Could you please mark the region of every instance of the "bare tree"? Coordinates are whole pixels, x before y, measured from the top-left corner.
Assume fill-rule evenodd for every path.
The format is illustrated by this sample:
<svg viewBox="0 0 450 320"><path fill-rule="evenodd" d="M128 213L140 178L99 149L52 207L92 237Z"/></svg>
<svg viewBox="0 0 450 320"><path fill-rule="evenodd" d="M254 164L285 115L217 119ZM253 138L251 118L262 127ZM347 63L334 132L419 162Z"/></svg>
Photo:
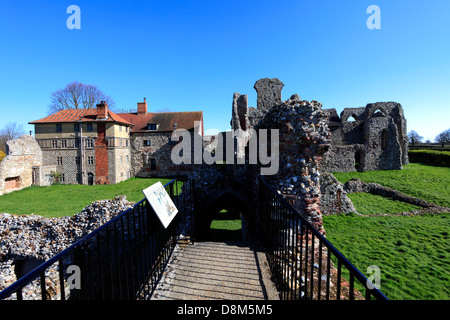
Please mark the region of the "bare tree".
<svg viewBox="0 0 450 320"><path fill-rule="evenodd" d="M94 85L89 85L78 82L69 83L65 88L56 91L51 94L51 103L49 107L49 114L50 114L67 109L90 109L95 108L100 101L106 101L106 102L110 108L114 108L115 104L113 100Z"/></svg>
<svg viewBox="0 0 450 320"><path fill-rule="evenodd" d="M435 141L442 144L442 148L444 148L445 143L450 143L450 128L440 133L435 139Z"/></svg>
<svg viewBox="0 0 450 320"><path fill-rule="evenodd" d="M15 122L11 122L6 125L0 130L0 150L4 152L6 152L6 142L10 140L16 139L22 135L26 133L25 132L23 124L18 124Z"/></svg>
<svg viewBox="0 0 450 320"><path fill-rule="evenodd" d="M416 143L421 143L424 138L425 137L420 136L418 133L413 130L408 133L409 142L410 142L412 146L415 146Z"/></svg>

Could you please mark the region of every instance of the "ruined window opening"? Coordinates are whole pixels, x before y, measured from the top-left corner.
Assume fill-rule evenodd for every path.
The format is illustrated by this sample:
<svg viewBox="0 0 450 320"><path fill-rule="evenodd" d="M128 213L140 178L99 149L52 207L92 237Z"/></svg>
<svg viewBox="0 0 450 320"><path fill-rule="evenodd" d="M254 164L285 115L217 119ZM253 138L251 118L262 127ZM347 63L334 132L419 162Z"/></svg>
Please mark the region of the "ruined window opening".
<svg viewBox="0 0 450 320"><path fill-rule="evenodd" d="M384 129L381 134L381 149L384 150L387 148L388 142L388 133L386 129Z"/></svg>
<svg viewBox="0 0 450 320"><path fill-rule="evenodd" d="M21 177L19 176L15 176L17 177L10 177L5 179L5 189L7 190L12 189L16 189L21 187Z"/></svg>
<svg viewBox="0 0 450 320"><path fill-rule="evenodd" d="M156 171L156 159L150 159L150 170L152 171Z"/></svg>
<svg viewBox="0 0 450 320"><path fill-rule="evenodd" d="M357 120L357 116L353 114L353 115L350 116L347 120L347 121L352 122L356 122Z"/></svg>
<svg viewBox="0 0 450 320"><path fill-rule="evenodd" d="M383 117L385 116L385 112L380 108L376 110L375 110L373 114L372 113L372 117Z"/></svg>
<svg viewBox="0 0 450 320"><path fill-rule="evenodd" d="M361 151L356 151L355 154L355 169L358 171L362 170L361 169L361 162L362 158Z"/></svg>

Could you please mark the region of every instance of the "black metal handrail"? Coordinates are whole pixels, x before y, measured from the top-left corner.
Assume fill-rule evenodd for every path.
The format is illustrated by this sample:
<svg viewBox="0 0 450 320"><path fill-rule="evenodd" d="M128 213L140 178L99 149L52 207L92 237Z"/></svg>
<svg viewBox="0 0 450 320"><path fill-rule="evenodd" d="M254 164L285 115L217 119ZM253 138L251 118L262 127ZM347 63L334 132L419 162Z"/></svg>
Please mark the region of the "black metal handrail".
<svg viewBox="0 0 450 320"><path fill-rule="evenodd" d="M180 211L166 230L162 225L146 199L141 200L131 208L121 213L92 232L57 254L0 292L0 300L8 298L23 299L24 289L29 285L34 286L32 299L89 300L109 299L126 300L147 299L151 296L174 249L180 232L179 226L182 219L186 219L184 199L179 197L179 179L173 179L164 186ZM75 266L81 270L79 279L71 279L76 273L69 274L66 270L69 266ZM36 287L40 288L36 294Z"/></svg>
<svg viewBox="0 0 450 320"><path fill-rule="evenodd" d="M370 300L371 296L379 300L389 299L376 287L304 217L296 210L259 175L260 226L262 237L274 281L277 286L281 299L313 299L321 300L340 299L347 296L349 300L362 299ZM363 297L355 287L355 277L365 290L365 294ZM343 266L349 273L348 282L343 278ZM337 262L337 268L332 265Z"/></svg>

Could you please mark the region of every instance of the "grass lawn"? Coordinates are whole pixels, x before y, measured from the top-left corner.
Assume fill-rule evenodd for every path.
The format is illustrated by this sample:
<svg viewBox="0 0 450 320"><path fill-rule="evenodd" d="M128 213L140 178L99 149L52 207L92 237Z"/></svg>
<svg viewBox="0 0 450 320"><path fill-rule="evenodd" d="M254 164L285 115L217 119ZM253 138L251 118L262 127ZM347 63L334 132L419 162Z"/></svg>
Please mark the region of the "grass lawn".
<svg viewBox="0 0 450 320"><path fill-rule="evenodd" d="M351 194L348 194L359 214L363 215L386 214L391 214L403 212L407 212L413 210L418 210L423 208L421 207L415 206L407 203L395 200L390 199L377 195L366 193L355 193Z"/></svg>
<svg viewBox="0 0 450 320"><path fill-rule="evenodd" d="M450 214L440 214L442 215L363 217L352 215L337 215L324 217L324 224L328 239L363 273L369 277L370 273L366 273L368 266L375 265L380 268L381 280L380 290L390 299L397 300L424 299L450 299L450 243L449 239L450 227Z"/></svg>
<svg viewBox="0 0 450 320"><path fill-rule="evenodd" d="M24 189L0 196L0 212L5 212L18 215L35 213L35 214L47 217L52 217L71 216L79 212L86 206L97 200L112 199L118 195L126 195L128 200L137 202L144 198L142 190L159 181L164 184L170 181L170 179L151 179L132 178L115 185L95 185L91 186L83 185L54 185L47 187L32 186Z"/></svg>
<svg viewBox="0 0 450 320"><path fill-rule="evenodd" d="M419 198L443 206L450 207L450 167L436 167L414 163L410 163L401 170L372 171L360 172L336 173L333 174L340 182L344 183L353 178L358 178L368 183L377 183L384 186L395 189L408 195Z"/></svg>
<svg viewBox="0 0 450 320"><path fill-rule="evenodd" d="M389 299L400 300L420 299L445 300L450 299L450 213L435 215L409 216L381 216L363 217L353 214L345 215L323 216L327 238L364 274L368 266L375 265L379 267L381 272L381 290ZM450 207L450 168L430 166L412 163L402 170L340 173L334 175L343 183L352 178L358 178L366 182L372 182L396 189L406 194L442 205ZM357 211L362 214L372 214L393 213L412 210L414 206L372 195L362 194L349 194Z"/></svg>
<svg viewBox="0 0 450 320"><path fill-rule="evenodd" d="M216 215L211 223L210 227L211 241L238 241L242 240L242 229L241 220L238 214L232 214L226 210L222 210L221 212Z"/></svg>

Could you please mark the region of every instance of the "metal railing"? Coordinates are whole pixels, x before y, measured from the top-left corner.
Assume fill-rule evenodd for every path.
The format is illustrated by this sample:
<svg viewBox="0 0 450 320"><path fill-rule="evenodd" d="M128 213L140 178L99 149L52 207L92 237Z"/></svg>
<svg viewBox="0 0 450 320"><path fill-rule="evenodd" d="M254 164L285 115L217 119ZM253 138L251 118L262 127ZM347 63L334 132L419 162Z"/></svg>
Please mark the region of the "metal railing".
<svg viewBox="0 0 450 320"><path fill-rule="evenodd" d="M282 300L298 300L302 299L315 300L339 300L343 299L354 300L370 300L372 296L378 300L387 300L386 296L379 290L353 265L318 231L259 175L259 199L260 207L259 212L261 239L266 251L273 278ZM355 288L355 278L357 282L358 288ZM365 291L363 296L361 290Z"/></svg>
<svg viewBox="0 0 450 320"><path fill-rule="evenodd" d="M180 234L186 230L179 230L184 227L188 213L183 210L185 197L180 197L181 181L175 179L164 185L167 191L180 211L166 230L162 225L145 198L129 209L123 212L42 264L0 292L0 299L73 300L137 300L150 298L174 249Z"/></svg>

